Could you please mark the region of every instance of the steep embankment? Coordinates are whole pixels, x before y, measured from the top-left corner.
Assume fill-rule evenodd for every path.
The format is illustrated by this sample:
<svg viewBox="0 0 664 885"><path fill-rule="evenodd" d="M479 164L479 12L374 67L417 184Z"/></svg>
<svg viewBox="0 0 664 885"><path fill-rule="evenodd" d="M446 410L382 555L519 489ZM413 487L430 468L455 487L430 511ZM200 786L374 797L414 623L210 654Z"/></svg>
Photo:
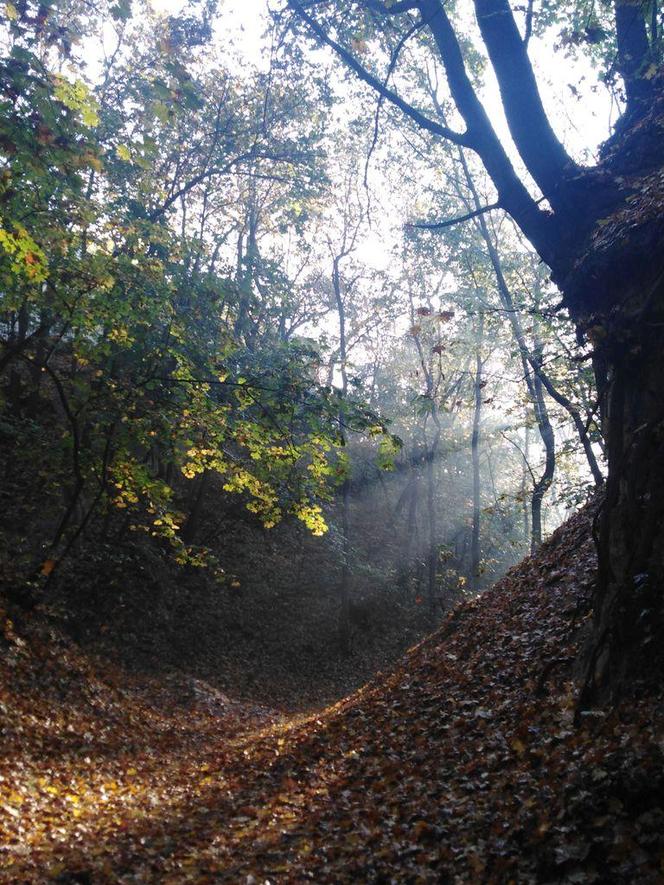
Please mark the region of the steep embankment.
<svg viewBox="0 0 664 885"><path fill-rule="evenodd" d="M525 561L481 599L458 608L439 632L412 650L394 671L342 702L315 715L279 719L262 710L238 706L199 683L175 679L168 684L130 682L120 670L90 660L40 626L20 636L5 625L7 654L3 671L3 765L0 783L0 868L6 882L323 882L660 882L664 874L664 716L660 697L631 697L617 713L585 715L578 729L573 724L572 666L595 567L587 512L560 529L536 557Z"/></svg>

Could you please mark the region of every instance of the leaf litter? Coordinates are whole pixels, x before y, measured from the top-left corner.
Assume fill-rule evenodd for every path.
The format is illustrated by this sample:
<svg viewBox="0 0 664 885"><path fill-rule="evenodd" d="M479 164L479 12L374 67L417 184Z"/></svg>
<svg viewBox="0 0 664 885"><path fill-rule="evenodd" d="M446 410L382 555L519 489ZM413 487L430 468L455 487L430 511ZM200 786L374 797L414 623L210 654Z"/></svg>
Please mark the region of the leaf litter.
<svg viewBox="0 0 664 885"><path fill-rule="evenodd" d="M233 700L199 680L175 673L163 679L138 675L85 653L45 622L14 626L8 611L2 610L0 821L0 881L10 883L128 883L427 882L664 883L664 710L655 689L638 689L613 711L589 710L574 724L576 658L587 629L595 565L590 511L583 511L558 530L535 557L528 558L482 597L455 607L440 630L413 648L396 667L341 702L310 714L284 714Z"/></svg>

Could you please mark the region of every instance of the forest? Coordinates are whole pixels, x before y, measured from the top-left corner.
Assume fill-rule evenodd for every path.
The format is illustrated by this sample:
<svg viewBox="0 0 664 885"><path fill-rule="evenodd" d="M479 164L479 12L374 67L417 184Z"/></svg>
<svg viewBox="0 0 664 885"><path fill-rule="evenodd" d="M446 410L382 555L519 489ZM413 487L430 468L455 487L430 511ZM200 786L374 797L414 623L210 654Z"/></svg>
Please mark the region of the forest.
<svg viewBox="0 0 664 885"><path fill-rule="evenodd" d="M0 18L0 883L77 883L658 883L664 881L664 370L659 344L664 310L664 3L649 0L5 0Z"/></svg>

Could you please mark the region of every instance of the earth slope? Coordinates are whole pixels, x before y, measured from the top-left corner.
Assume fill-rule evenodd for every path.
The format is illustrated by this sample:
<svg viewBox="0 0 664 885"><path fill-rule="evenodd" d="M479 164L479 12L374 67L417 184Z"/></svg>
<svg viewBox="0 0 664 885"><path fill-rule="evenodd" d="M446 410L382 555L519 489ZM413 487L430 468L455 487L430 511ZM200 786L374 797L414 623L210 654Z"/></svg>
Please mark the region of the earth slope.
<svg viewBox="0 0 664 885"><path fill-rule="evenodd" d="M88 657L43 622L17 626L4 614L4 660L1 671L2 763L0 770L0 880L4 882L116 883L447 882L655 883L664 881L664 713L660 688L641 686L613 712L588 711L574 723L574 663L586 624L595 564L588 510L559 529L536 556L524 561L481 598L456 608L438 632L411 650L393 671L341 702L311 715L285 716L235 702L201 682L176 675L166 681L133 677L106 661Z"/></svg>

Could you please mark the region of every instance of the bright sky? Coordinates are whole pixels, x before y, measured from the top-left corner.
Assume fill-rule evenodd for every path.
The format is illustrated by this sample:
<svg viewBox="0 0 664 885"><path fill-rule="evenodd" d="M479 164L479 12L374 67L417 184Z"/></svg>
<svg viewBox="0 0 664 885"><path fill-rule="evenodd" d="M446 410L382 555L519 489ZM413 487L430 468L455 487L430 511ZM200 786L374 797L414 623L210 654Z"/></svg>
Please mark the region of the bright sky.
<svg viewBox="0 0 664 885"><path fill-rule="evenodd" d="M547 44L534 37L531 42L531 56L535 61L541 93L558 131L569 149L580 157L585 149L594 150L610 133L612 106L608 91L602 86L594 92L591 88L596 82L591 66L582 62L573 63L560 52L554 52L551 41ZM225 29L230 28L235 47L256 65L261 63L261 38L267 19L268 0L219 0ZM509 141L508 131L500 110L501 104L497 85L489 66L484 101L502 138ZM185 5L183 0L150 0L155 11L171 14L176 13ZM573 85L577 91L576 97L568 85Z"/></svg>
<svg viewBox="0 0 664 885"><path fill-rule="evenodd" d="M551 40L548 44L534 37L531 42L531 56L534 60L541 93L548 112L556 130L570 152L581 162L592 162L597 147L610 133L612 105L608 91L603 87L592 89L597 81L590 65L584 62L573 63L560 52L554 52ZM236 56L244 57L253 65L260 66L266 59L262 39L268 20L268 0L220 0L220 18L218 32L225 45L232 45ZM487 77L483 100L503 143L510 149L511 141L502 109L499 92L491 67L487 65ZM375 230L364 243L364 256L375 266L385 266L390 260L380 231ZM175 14L185 6L184 0L150 0L152 6L158 13ZM515 163L520 166L518 155L512 145L511 150ZM575 87L576 96L570 88L570 83Z"/></svg>
<svg viewBox="0 0 664 885"><path fill-rule="evenodd" d="M242 51L256 64L260 61L261 36L265 28L265 17L267 10L267 0L220 0L219 8L224 18L224 25L231 28L231 35L234 43ZM157 13L176 14L185 6L185 0L149 0L151 6Z"/></svg>

